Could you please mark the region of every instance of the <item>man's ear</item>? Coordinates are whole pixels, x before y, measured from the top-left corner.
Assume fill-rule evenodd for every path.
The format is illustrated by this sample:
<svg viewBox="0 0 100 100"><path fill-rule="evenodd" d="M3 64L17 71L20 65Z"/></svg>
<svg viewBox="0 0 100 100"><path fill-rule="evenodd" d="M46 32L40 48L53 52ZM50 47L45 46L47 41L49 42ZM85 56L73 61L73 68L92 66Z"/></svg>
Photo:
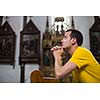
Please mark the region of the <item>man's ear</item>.
<svg viewBox="0 0 100 100"><path fill-rule="evenodd" d="M72 38L71 40L73 46L77 41L76 40L76 39L77 38Z"/></svg>

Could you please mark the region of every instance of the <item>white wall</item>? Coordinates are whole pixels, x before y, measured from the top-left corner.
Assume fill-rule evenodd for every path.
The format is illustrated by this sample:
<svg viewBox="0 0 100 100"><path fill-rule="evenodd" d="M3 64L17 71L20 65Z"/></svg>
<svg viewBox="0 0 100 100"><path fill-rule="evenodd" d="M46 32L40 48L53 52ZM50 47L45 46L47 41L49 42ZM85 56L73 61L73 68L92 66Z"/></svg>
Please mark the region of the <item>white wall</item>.
<svg viewBox="0 0 100 100"><path fill-rule="evenodd" d="M92 25L93 25L94 21L94 20L93 16L74 16L75 26L75 28L81 31L83 35L83 46L84 46L89 49L90 49L90 45L89 36L89 30Z"/></svg>
<svg viewBox="0 0 100 100"><path fill-rule="evenodd" d="M15 83L19 83L20 81L20 68L18 60L19 60L19 44L20 36L20 32L23 28L23 17L21 16L8 16L10 17L8 21L9 21L9 23L12 27L16 34L16 56L15 69L13 69L13 66L7 65L0 65L0 82L6 83L10 83L14 82ZM91 16L74 16L75 26L75 28L79 30L83 33L84 39L83 46L87 47L87 48L91 47L89 45L89 29L93 23L93 17ZM41 32L41 36L42 34L45 30L46 20L46 16L35 16L31 19L35 22L34 23L38 28ZM26 83L31 81L29 79L31 71L35 69L38 69L39 67L39 65L26 65L25 70L25 81ZM31 18L28 18L28 22L29 20ZM5 20L5 18L3 22L4 24Z"/></svg>

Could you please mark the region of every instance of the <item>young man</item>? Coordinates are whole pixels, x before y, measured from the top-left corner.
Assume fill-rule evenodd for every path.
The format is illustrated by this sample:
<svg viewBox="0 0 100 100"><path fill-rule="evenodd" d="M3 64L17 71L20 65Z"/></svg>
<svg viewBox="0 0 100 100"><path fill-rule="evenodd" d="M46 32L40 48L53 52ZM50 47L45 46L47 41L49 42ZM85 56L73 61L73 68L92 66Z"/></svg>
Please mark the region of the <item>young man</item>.
<svg viewBox="0 0 100 100"><path fill-rule="evenodd" d="M60 79L64 78L64 77L72 72L73 76L74 82L83 82L81 83L85 82L92 83L96 82L94 83L100 82L100 66L99 64L94 57L91 52L87 49L83 47L81 47L81 46L83 42L83 37L80 31L71 29L69 31L68 29L64 36L64 38L60 41L62 42L62 46L56 46L51 49L51 50L53 53L55 60L55 71L56 77ZM62 52L63 54L63 49L66 49L71 56L71 57L67 63L63 66L62 67L61 56Z"/></svg>

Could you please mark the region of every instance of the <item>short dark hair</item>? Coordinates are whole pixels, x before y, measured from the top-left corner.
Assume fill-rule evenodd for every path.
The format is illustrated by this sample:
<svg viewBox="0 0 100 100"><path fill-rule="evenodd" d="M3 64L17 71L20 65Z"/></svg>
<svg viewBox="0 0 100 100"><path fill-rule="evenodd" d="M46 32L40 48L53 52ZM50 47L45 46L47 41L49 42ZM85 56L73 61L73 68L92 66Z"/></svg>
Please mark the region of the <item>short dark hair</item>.
<svg viewBox="0 0 100 100"><path fill-rule="evenodd" d="M69 29L65 32L67 32L71 31L70 37L72 38L76 38L78 46L81 46L83 42L83 36L81 32L77 30L73 29Z"/></svg>

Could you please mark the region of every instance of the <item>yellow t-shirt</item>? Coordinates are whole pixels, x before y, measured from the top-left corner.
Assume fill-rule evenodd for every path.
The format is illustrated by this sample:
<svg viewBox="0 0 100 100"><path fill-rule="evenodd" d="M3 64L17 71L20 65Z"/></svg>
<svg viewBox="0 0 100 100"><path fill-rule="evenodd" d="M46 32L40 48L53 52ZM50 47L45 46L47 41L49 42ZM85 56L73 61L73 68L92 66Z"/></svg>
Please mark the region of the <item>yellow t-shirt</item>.
<svg viewBox="0 0 100 100"><path fill-rule="evenodd" d="M95 83L100 82L100 65L96 60L92 54L88 49L82 47L78 47L73 54L69 61L74 63L78 66L77 67L72 73L73 73L73 78L75 81L76 82L83 82L86 83L84 82L92 83L97 82Z"/></svg>

